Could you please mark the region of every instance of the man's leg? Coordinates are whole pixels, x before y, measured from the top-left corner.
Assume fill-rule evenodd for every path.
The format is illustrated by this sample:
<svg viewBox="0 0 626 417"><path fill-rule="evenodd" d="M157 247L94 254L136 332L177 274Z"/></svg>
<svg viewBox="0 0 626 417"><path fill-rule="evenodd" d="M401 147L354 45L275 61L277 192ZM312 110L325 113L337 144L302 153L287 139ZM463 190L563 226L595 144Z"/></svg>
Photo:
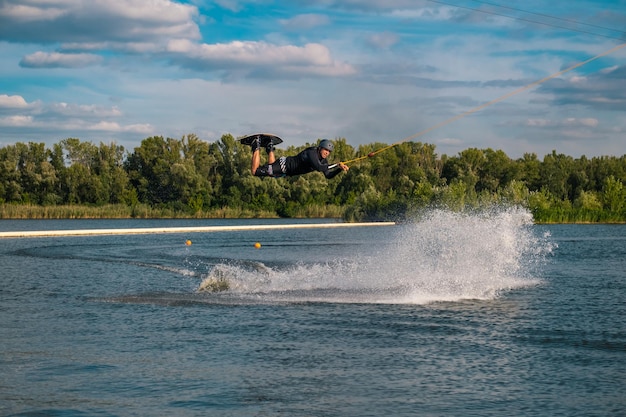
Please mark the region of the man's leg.
<svg viewBox="0 0 626 417"><path fill-rule="evenodd" d="M257 136L252 142L250 145L253 153L251 163L251 172L254 176L257 170L260 165L260 149L261 145L260 142L260 138Z"/></svg>
<svg viewBox="0 0 626 417"><path fill-rule="evenodd" d="M250 145L252 149L253 155L252 154L251 169L252 175L255 175L260 165L260 151L261 143L259 138L257 136ZM268 154L268 164L270 165L274 163L276 159L275 158L274 149L274 144L270 141L265 147Z"/></svg>
<svg viewBox="0 0 626 417"><path fill-rule="evenodd" d="M266 146L266 150L268 154L268 164L272 165L275 161L274 146L271 142L267 145Z"/></svg>
<svg viewBox="0 0 626 417"><path fill-rule="evenodd" d="M260 165L260 148L256 148L258 149L253 150L253 152L251 164L251 169L252 175L256 175L255 174Z"/></svg>

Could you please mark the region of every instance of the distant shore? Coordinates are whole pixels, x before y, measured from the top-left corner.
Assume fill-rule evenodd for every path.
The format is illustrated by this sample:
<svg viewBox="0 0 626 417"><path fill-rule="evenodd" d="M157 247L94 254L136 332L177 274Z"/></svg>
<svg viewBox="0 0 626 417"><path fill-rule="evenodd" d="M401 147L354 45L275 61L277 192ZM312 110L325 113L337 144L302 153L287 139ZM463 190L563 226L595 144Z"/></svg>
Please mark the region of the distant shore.
<svg viewBox="0 0 626 417"><path fill-rule="evenodd" d="M82 205L68 205L48 206L30 205L0 204L0 220L60 220L83 219L266 219L281 218L277 213L269 211L254 211L227 207L192 213L174 210L170 208L156 208L141 204L133 207L121 204L117 205L92 206ZM343 208L336 206L313 206L290 217L303 219L310 218L343 219ZM534 224L626 224L626 221L595 221L587 219L576 220L552 219L534 220Z"/></svg>
<svg viewBox="0 0 626 417"><path fill-rule="evenodd" d="M130 219L134 218L141 219L216 219L259 218L280 218L277 213L269 211L256 211L226 207L192 213L166 208L151 207L147 205L140 204L135 206L130 206L121 204L115 205L92 206L82 205L66 205L46 206L32 205L0 204L0 219L10 219L14 220L27 219L58 219ZM292 218L342 218L342 210L336 206L314 206L295 214Z"/></svg>

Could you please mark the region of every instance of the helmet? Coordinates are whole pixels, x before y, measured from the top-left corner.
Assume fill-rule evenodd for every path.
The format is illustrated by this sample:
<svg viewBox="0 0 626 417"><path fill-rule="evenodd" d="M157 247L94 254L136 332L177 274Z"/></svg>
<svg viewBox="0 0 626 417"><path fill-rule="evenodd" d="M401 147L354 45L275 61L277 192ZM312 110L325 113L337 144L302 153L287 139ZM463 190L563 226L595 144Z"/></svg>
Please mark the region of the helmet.
<svg viewBox="0 0 626 417"><path fill-rule="evenodd" d="M327 150L330 152L332 152L334 148L334 147L333 143L329 140L328 139L325 139L321 140L318 146L319 147Z"/></svg>

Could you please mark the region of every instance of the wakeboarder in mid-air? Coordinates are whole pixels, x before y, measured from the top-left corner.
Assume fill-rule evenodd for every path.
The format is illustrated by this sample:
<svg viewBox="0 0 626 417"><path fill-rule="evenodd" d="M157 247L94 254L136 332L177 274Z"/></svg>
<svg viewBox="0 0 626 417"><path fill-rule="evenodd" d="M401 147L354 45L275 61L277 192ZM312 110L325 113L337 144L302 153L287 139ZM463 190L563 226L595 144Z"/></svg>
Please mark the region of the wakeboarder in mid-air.
<svg viewBox="0 0 626 417"><path fill-rule="evenodd" d="M275 145L282 143L282 139L275 135L259 133L247 136L238 140L243 144L251 146L253 154L251 164L251 171L254 176L263 177L279 177L300 175L315 171L322 172L327 179L333 178L341 172L350 170L348 166L340 162L332 165L328 164L327 159L334 148L333 142L327 139L321 140L318 145L307 148L294 156L281 157L276 159L274 153ZM261 166L260 161L261 148L265 148L268 155L268 163Z"/></svg>

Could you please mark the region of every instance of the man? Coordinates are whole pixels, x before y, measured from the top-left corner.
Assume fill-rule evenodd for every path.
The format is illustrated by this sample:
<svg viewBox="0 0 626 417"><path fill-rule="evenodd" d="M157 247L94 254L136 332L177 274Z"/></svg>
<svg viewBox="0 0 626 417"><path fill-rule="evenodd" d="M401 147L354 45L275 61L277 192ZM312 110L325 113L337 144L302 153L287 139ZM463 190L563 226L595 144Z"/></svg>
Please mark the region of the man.
<svg viewBox="0 0 626 417"><path fill-rule="evenodd" d="M267 176L271 177L294 176L316 171L322 172L327 179L331 179L343 171L348 171L349 167L341 162L337 164L329 165L327 159L330 154L333 150L334 146L330 140L324 139L316 146L307 148L295 156L282 157L276 160L274 153L274 145L282 142L283 140L274 135L264 134L256 134L240 139L241 143L251 145L253 153L251 167L252 174L259 177L263 177ZM264 146L268 154L268 164L260 166L260 150Z"/></svg>

